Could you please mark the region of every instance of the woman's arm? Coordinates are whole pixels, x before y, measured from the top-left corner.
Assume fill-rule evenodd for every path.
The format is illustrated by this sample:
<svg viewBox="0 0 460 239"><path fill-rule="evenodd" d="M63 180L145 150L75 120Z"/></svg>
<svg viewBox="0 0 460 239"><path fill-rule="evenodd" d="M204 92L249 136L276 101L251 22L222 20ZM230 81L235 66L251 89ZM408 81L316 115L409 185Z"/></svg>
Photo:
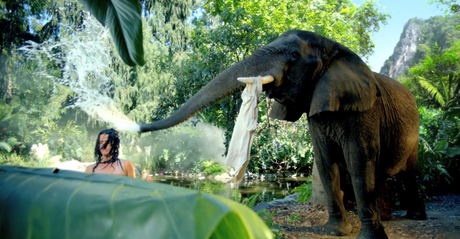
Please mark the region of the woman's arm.
<svg viewBox="0 0 460 239"><path fill-rule="evenodd" d="M136 177L135 174L135 170L133 165L130 160L125 160L125 164L124 167L126 171L126 176L135 178Z"/></svg>

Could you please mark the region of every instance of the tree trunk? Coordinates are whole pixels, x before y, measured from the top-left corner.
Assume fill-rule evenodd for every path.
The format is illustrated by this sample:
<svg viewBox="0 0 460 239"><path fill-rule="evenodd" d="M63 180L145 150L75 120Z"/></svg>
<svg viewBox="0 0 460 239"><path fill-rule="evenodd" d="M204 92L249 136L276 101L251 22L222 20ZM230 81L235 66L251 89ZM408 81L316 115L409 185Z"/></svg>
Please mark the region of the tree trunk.
<svg viewBox="0 0 460 239"><path fill-rule="evenodd" d="M314 204L319 204L323 206L327 205L326 195L322 185L318 170L315 161L313 165L312 176L312 195L310 199L310 202Z"/></svg>
<svg viewBox="0 0 460 239"><path fill-rule="evenodd" d="M8 67L7 62L7 56L4 54L0 54L0 74L3 78L0 82L0 93L3 100L8 104L11 102L12 92L12 84L11 69Z"/></svg>

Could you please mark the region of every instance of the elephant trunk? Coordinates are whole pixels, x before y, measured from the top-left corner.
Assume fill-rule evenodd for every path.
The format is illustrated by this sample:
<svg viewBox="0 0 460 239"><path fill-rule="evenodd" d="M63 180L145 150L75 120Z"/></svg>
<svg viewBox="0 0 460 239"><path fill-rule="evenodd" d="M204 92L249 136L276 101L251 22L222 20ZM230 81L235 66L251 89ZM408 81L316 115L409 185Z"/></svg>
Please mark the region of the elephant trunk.
<svg viewBox="0 0 460 239"><path fill-rule="evenodd" d="M194 95L176 111L169 117L149 124L139 124L140 128L140 132L145 132L165 129L179 124L185 121L195 114L211 104L224 97L244 89L245 85L237 80L238 77L249 76L257 76L266 71L260 67L265 66L262 59L255 54L229 68L224 71L208 83Z"/></svg>

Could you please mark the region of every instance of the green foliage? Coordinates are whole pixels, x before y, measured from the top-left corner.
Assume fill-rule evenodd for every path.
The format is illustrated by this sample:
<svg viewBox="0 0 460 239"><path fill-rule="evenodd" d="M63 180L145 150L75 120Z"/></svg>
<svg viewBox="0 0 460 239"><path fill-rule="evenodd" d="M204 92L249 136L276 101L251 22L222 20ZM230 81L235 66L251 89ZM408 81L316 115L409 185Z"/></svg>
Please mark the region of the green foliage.
<svg viewBox="0 0 460 239"><path fill-rule="evenodd" d="M49 1L43 0L32 0L27 2L20 0L2 0L0 3L0 21L1 25L0 42L0 55L9 55L10 51L16 47L21 46L26 40L42 41L42 36L46 36L53 33L55 29L55 26L52 21L49 22L45 21L45 15L52 16L58 12L58 7L62 7L58 4L54 4ZM30 29L29 23L29 19L34 22L36 20L44 21L46 23L44 27L43 24L38 28ZM2 71L6 69L3 68L5 62L2 62Z"/></svg>
<svg viewBox="0 0 460 239"><path fill-rule="evenodd" d="M261 193L256 193L258 194L255 194L247 198L244 198L241 203L244 205L249 206L247 207L252 208L256 206L257 199L259 198L260 194Z"/></svg>
<svg viewBox="0 0 460 239"><path fill-rule="evenodd" d="M460 120L457 116L449 119L445 118L442 111L438 110L432 110L422 107L419 109L420 115L420 129L418 159L418 167L421 174L422 183L426 186L427 193L443 192L443 190L448 190L458 183L460 179L460 163L458 159L460 156Z"/></svg>
<svg viewBox="0 0 460 239"><path fill-rule="evenodd" d="M202 162L201 163L201 169L202 171L206 176L211 175L218 175L225 172L226 170L224 169L227 169L217 162L213 161L204 161Z"/></svg>
<svg viewBox="0 0 460 239"><path fill-rule="evenodd" d="M453 185L459 182L460 165L458 159L460 155L460 127L458 115L458 111L460 99L460 42L455 42L448 48L444 49L436 44L431 48L426 48L427 56L416 66L411 68L408 73L402 77L403 83L412 91L419 106L420 120L420 129L418 159L418 167L421 174L420 178L427 193L430 194L455 190Z"/></svg>
<svg viewBox="0 0 460 239"><path fill-rule="evenodd" d="M271 228L272 232L276 234L276 238L278 238L277 234L279 231L279 226L278 224L274 224L272 219L275 214L275 210L270 211L266 209L263 209L257 212L259 216L265 223L267 227ZM260 198L260 192L242 200L241 204L248 206L249 208L253 208L256 204L258 201L259 196Z"/></svg>
<svg viewBox="0 0 460 239"><path fill-rule="evenodd" d="M90 175L83 173L68 171L55 172L51 169L29 169L7 166L1 166L0 171L0 184L2 188L0 195L0 221L3 226L0 230L1 238L24 238L28 236L36 238L112 238L117 237L130 238L273 238L273 234L260 218L250 208L225 198L197 191L115 175ZM131 220L126 220L128 214Z"/></svg>
<svg viewBox="0 0 460 239"><path fill-rule="evenodd" d="M428 2L431 4L437 4L437 6L442 8L442 6L446 7L445 11L446 15L450 11L451 14L455 14L460 12L460 4L457 3L457 0L429 0Z"/></svg>
<svg viewBox="0 0 460 239"><path fill-rule="evenodd" d="M277 224L273 223L273 216L275 215L275 211L270 211L266 209L262 209L262 210L258 212L258 214L260 217L265 223L267 227L271 228L272 232L276 234L279 232L279 227L281 227Z"/></svg>
<svg viewBox="0 0 460 239"><path fill-rule="evenodd" d="M126 64L131 66L138 65L145 65L143 47L143 41L141 11L141 6L139 0L119 0L103 1L81 0L80 1L101 24L109 28L114 42L120 56Z"/></svg>
<svg viewBox="0 0 460 239"><path fill-rule="evenodd" d="M43 168L55 166L57 162L52 160L48 158L39 159L28 156L24 156L17 153L18 152L14 152L10 154L1 154L0 152L0 165L11 165L15 166L28 167Z"/></svg>
<svg viewBox="0 0 460 239"><path fill-rule="evenodd" d="M303 184L299 186L294 188L292 191L294 193L300 193L297 199L297 202L308 202L312 194L312 182L310 181L308 182Z"/></svg>
<svg viewBox="0 0 460 239"><path fill-rule="evenodd" d="M6 151L7 153L11 152L12 148L13 147L9 144L5 142L0 142L0 152L4 153L2 152Z"/></svg>
<svg viewBox="0 0 460 239"><path fill-rule="evenodd" d="M386 24L386 19L390 16L379 12L375 5L374 1L365 1L361 6L355 5L350 1L312 1L308 0L298 1L279 1L273 0L251 1L242 1L225 0L216 2L208 0L204 7L208 12L214 16L218 16L224 24L218 28L225 31L231 31L236 39L242 39L246 35L253 44L242 44L243 49L249 46L258 48L263 45L271 41L275 37L288 30L293 29L309 30L333 39L344 44L359 54L363 56L369 55L372 51L373 45L370 40L371 32L379 30L380 24ZM234 45L236 50L241 45ZM224 45L229 47L232 45L224 43ZM225 37L227 41L231 38ZM240 51L233 51L234 54Z"/></svg>
<svg viewBox="0 0 460 239"><path fill-rule="evenodd" d="M0 102L0 157L8 157L11 153L16 152L22 148L24 148L21 141L17 139L17 134L8 127L11 122L19 115L12 112L17 109L13 106L8 105L3 102Z"/></svg>
<svg viewBox="0 0 460 239"><path fill-rule="evenodd" d="M148 122L166 117L170 113L172 109L177 108L177 102L173 100L175 96L174 91L176 87L176 79L179 71L183 66L183 61L188 57L185 51L190 45L190 34L192 27L189 23L192 11L195 7L195 0L161 1L156 1L148 0L146 1L141 1L145 15L142 29L144 38L143 44L145 49L145 58L146 64L142 67L131 68L122 64L116 59L113 63L117 72L121 77L115 81L114 93L117 104L123 111L127 115L136 122Z"/></svg>
<svg viewBox="0 0 460 239"><path fill-rule="evenodd" d="M196 9L197 0L174 0L170 1L164 0L142 0L141 2L145 11L147 16L146 19L148 23L152 34L146 34L153 36L153 41L158 42L166 46L167 46L169 54L178 58L181 58L180 53L186 50L189 46L190 38L190 34L193 29L192 25L190 23L191 18L193 18L192 12ZM195 14L199 14L199 12L195 12Z"/></svg>
<svg viewBox="0 0 460 239"><path fill-rule="evenodd" d="M300 217L299 213L291 215L287 217L286 218L286 222L291 223L300 223L302 222L302 218Z"/></svg>
<svg viewBox="0 0 460 239"><path fill-rule="evenodd" d="M0 1L0 93L8 103L12 100L13 88L17 82L14 80L16 73L15 69L17 62L14 55L15 50L27 41L42 42L48 40L58 40L60 35L64 32L59 29L62 23L71 23L68 25L79 26L82 22L82 13L77 2L72 2L60 0L56 1L36 0L25 1L21 0L9 0L7 1Z"/></svg>
<svg viewBox="0 0 460 239"><path fill-rule="evenodd" d="M282 174L286 176L295 173L308 175L312 172L313 158L313 154L311 138L308 129L308 124L306 119L302 118L295 123L291 123L277 120L269 119L266 114L259 113L261 119L257 130L254 137L254 142L251 148L251 160L248 167L252 172L259 173L275 173Z"/></svg>
<svg viewBox="0 0 460 239"><path fill-rule="evenodd" d="M128 67L117 59L112 60L115 66L115 70L120 77L114 79L114 99L118 107L130 118L137 122L149 122L157 118L165 117L170 109L162 104L172 104L163 100L173 89L176 78L173 73L175 69L174 61L175 57L170 55L168 48L164 42L157 41L151 36L149 26L145 23L143 31L144 35L145 56L146 64L142 67Z"/></svg>
<svg viewBox="0 0 460 239"><path fill-rule="evenodd" d="M451 107L459 106L460 97L460 41L455 43L449 48L443 51L436 43L432 50L428 49L428 55L420 64L410 69L408 74L402 77L402 79L405 85L409 87L415 96L418 104L430 107L440 108L445 110Z"/></svg>

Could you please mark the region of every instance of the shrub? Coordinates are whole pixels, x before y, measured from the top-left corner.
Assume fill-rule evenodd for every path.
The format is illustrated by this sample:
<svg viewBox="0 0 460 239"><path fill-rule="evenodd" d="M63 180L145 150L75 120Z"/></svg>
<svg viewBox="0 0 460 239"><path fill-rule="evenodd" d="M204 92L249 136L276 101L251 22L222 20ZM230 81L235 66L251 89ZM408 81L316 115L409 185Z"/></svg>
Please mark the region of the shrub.
<svg viewBox="0 0 460 239"><path fill-rule="evenodd" d="M201 162L201 169L202 171L206 176L211 175L217 175L222 173L226 171L224 167L218 163L214 161L205 161Z"/></svg>
<svg viewBox="0 0 460 239"><path fill-rule="evenodd" d="M422 106L419 110L420 114L420 131L418 157L418 168L421 174L421 180L426 189L428 194L439 193L454 189L453 185L460 180L460 164L459 160L460 156L460 120L457 116L449 117L445 117L446 113L439 110L426 109Z"/></svg>

